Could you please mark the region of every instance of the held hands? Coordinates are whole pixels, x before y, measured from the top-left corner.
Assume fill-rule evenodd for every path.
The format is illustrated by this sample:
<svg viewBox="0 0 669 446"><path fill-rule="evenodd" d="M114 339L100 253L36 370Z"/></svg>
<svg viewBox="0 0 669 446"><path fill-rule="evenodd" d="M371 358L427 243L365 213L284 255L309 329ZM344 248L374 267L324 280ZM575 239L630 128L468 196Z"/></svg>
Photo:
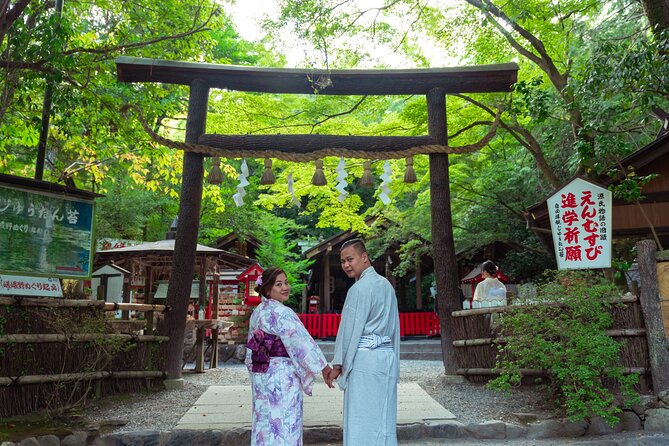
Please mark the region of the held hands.
<svg viewBox="0 0 669 446"><path fill-rule="evenodd" d="M322 370L322 374L323 378L325 381L326 385L330 388L334 388L334 386L332 382L329 378L330 374L332 371L332 369L328 363Z"/></svg>
<svg viewBox="0 0 669 446"><path fill-rule="evenodd" d="M330 365L326 365L326 367L322 370L322 374L326 384L329 388L334 388L334 382L341 374L341 366L338 365L330 368Z"/></svg>
<svg viewBox="0 0 669 446"><path fill-rule="evenodd" d="M335 365L330 371L328 378L333 388L335 384L332 384L342 373L342 369L340 365Z"/></svg>

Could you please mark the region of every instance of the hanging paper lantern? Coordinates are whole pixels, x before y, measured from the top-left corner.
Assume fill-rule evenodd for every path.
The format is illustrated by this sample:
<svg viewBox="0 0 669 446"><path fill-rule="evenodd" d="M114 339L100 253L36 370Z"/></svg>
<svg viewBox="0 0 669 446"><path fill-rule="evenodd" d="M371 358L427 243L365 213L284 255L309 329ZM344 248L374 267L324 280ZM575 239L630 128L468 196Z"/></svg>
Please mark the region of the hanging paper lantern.
<svg viewBox="0 0 669 446"><path fill-rule="evenodd" d="M323 169L323 160L316 160L315 165L316 169L312 178L312 184L318 186L323 186L327 184L327 181Z"/></svg>
<svg viewBox="0 0 669 446"><path fill-rule="evenodd" d="M275 176L272 170L272 159L264 159L264 165L265 169L262 176L260 180L260 185L269 185L274 184L275 180Z"/></svg>
<svg viewBox="0 0 669 446"><path fill-rule="evenodd" d="M341 202L345 201L346 197L347 197L348 193L345 188L348 184L346 181L347 173L345 170L345 161L343 157L342 157L339 162L337 169L336 168L338 182L336 188L340 193L337 199Z"/></svg>
<svg viewBox="0 0 669 446"><path fill-rule="evenodd" d="M374 179L373 175L371 171L371 161L365 161L363 165L364 167L364 171L362 176L360 179L358 184L363 187L372 187L374 184Z"/></svg>
<svg viewBox="0 0 669 446"><path fill-rule="evenodd" d="M220 157L213 157L213 165L207 178L207 182L213 185L217 185L222 183L223 177L220 167Z"/></svg>
<svg viewBox="0 0 669 446"><path fill-rule="evenodd" d="M244 188L250 184L247 179L249 172L247 164L245 160L243 160L241 166L240 172L238 176L239 183L237 187L237 192L232 196L233 200L238 207L242 206L244 204L243 199L246 193Z"/></svg>
<svg viewBox="0 0 669 446"><path fill-rule="evenodd" d="M417 181L417 177L413 166L413 158L414 157L410 156L406 158L406 168L404 178L404 182L407 183L414 183Z"/></svg>

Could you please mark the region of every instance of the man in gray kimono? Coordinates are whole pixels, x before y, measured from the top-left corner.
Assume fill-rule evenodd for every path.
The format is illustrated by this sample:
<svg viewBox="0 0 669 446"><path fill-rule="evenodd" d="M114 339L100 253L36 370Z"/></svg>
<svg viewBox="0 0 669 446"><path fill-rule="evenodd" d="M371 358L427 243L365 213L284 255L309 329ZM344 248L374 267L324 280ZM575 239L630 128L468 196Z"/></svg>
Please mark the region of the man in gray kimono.
<svg viewBox="0 0 669 446"><path fill-rule="evenodd" d="M339 386L344 392L343 427L344 445L352 446L397 445L396 427L397 411L397 384L399 380L399 355L400 339L398 307L394 289L386 278L376 273L370 262L364 243L358 239L345 242L340 251L342 268L348 276L356 279L355 284L348 291L336 340L333 364L329 382L338 379Z"/></svg>

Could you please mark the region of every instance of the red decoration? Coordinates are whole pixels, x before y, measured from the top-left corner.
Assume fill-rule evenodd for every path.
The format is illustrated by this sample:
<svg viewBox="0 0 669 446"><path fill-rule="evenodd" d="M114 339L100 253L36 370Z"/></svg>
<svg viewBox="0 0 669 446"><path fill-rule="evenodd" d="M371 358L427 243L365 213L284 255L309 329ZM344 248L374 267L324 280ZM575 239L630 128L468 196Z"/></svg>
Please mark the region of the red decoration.
<svg viewBox="0 0 669 446"><path fill-rule="evenodd" d="M264 270L258 264L254 264L238 276L237 279L239 282L244 283L244 305L255 306L261 302L261 296L255 292L256 281L262 274Z"/></svg>

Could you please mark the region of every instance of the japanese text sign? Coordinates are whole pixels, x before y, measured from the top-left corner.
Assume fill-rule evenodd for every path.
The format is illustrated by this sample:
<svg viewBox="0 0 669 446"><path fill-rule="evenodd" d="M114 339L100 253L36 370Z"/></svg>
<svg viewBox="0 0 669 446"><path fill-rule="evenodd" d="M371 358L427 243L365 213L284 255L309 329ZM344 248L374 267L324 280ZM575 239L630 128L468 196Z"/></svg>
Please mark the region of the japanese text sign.
<svg viewBox="0 0 669 446"><path fill-rule="evenodd" d="M547 202L558 268L565 269L607 268L611 267L612 213L612 195L610 191L586 180L577 178L549 198Z"/></svg>
<svg viewBox="0 0 669 446"><path fill-rule="evenodd" d="M34 296L45 297L63 297L62 290L59 279L55 278L19 276L9 275L0 275L0 295Z"/></svg>
<svg viewBox="0 0 669 446"><path fill-rule="evenodd" d="M0 184L0 273L34 276L85 278L90 277L92 256L93 209L94 205L92 201L74 197L69 195L58 195L46 192Z"/></svg>

